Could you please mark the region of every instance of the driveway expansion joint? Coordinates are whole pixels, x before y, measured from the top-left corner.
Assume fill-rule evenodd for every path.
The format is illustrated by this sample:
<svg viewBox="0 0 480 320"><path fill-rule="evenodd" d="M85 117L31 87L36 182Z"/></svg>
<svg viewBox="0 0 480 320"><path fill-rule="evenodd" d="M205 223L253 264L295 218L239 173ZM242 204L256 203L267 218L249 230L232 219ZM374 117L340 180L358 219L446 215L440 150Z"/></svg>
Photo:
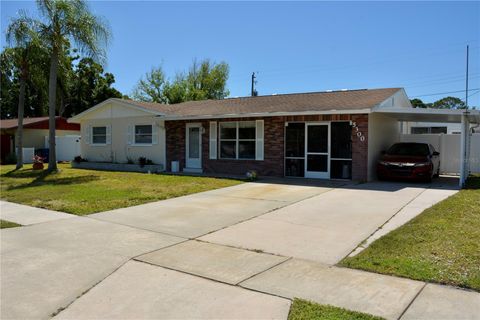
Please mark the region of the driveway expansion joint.
<svg viewBox="0 0 480 320"><path fill-rule="evenodd" d="M407 306L403 311L398 318L398 320L400 320L404 315L410 307L418 297L425 288L427 285L427 283L424 283L424 285L422 287L413 298Z"/></svg>

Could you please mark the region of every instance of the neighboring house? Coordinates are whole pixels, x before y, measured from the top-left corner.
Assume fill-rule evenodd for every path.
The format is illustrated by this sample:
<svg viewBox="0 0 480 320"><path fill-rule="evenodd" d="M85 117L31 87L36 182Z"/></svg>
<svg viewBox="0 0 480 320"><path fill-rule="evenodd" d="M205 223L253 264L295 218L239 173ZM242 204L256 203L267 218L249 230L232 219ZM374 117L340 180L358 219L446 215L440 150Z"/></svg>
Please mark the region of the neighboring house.
<svg viewBox="0 0 480 320"><path fill-rule="evenodd" d="M23 148L29 148L40 149L45 148L45 137L48 137L49 132L48 117L37 117L35 118L25 118L23 122ZM1 141L1 155L2 163L9 152L10 153L15 153L15 138L18 125L18 119L0 119ZM56 117L56 136L60 137L69 135L80 136L80 125L75 123L69 123L66 118Z"/></svg>
<svg viewBox="0 0 480 320"><path fill-rule="evenodd" d="M380 152L397 139L399 128L398 122L379 113L373 115L372 110L381 110L385 108L411 108L408 98L402 88L291 94L188 102L172 105L167 105L116 99L110 99L68 120L82 125L82 156L90 161L123 163L143 157L150 159L155 163L164 165L167 171L171 170L172 161L178 161L182 171L243 175L249 170L256 170L259 175L366 180L373 177L376 159Z"/></svg>

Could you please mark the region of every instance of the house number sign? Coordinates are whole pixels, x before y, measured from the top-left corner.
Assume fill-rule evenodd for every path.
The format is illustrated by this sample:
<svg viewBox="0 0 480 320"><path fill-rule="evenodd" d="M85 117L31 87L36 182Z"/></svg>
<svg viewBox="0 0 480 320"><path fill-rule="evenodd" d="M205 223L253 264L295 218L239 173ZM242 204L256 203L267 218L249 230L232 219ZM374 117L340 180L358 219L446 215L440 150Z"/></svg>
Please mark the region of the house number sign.
<svg viewBox="0 0 480 320"><path fill-rule="evenodd" d="M360 132L356 122L352 122L352 126L354 129L356 133L356 135L362 143L363 142L365 141L365 137L361 131Z"/></svg>

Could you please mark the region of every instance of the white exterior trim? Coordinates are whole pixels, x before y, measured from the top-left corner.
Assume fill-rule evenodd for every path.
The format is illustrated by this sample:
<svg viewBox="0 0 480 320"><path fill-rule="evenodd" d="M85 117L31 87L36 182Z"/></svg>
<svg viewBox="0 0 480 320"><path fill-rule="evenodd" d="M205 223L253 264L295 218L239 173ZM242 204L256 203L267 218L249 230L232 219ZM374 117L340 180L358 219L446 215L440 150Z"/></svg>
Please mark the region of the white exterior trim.
<svg viewBox="0 0 480 320"><path fill-rule="evenodd" d="M84 119L86 115L90 114L90 113L99 109L110 103L117 103L126 107L128 107L136 110L141 111L155 115L166 115L163 113L159 112L145 108L139 106L131 102L116 98L110 98L90 108L71 118L67 119L67 122L72 123L79 123Z"/></svg>

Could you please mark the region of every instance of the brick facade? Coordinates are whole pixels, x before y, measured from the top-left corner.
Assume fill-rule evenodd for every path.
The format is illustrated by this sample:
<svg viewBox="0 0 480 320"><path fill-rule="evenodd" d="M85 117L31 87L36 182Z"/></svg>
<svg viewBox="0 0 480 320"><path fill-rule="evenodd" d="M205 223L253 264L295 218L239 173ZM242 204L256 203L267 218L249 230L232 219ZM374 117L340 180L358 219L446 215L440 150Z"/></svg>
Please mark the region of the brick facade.
<svg viewBox="0 0 480 320"><path fill-rule="evenodd" d="M356 129L352 130L352 178L355 180L367 180L368 144L368 115L364 115L313 115L303 116L269 117L260 118L256 117L249 118L200 120L184 121L166 121L165 124L166 131L167 171L171 171L171 161L180 161L180 169L185 168L185 145L186 123L200 123L204 129L202 136L202 163L203 171L207 173L232 174L243 175L249 170L253 170L257 171L259 175L284 177L284 138L285 122L294 121L354 121L357 125L359 130L365 138L363 142L357 135ZM209 159L209 121L250 121L264 119L264 161L248 160L239 160Z"/></svg>

